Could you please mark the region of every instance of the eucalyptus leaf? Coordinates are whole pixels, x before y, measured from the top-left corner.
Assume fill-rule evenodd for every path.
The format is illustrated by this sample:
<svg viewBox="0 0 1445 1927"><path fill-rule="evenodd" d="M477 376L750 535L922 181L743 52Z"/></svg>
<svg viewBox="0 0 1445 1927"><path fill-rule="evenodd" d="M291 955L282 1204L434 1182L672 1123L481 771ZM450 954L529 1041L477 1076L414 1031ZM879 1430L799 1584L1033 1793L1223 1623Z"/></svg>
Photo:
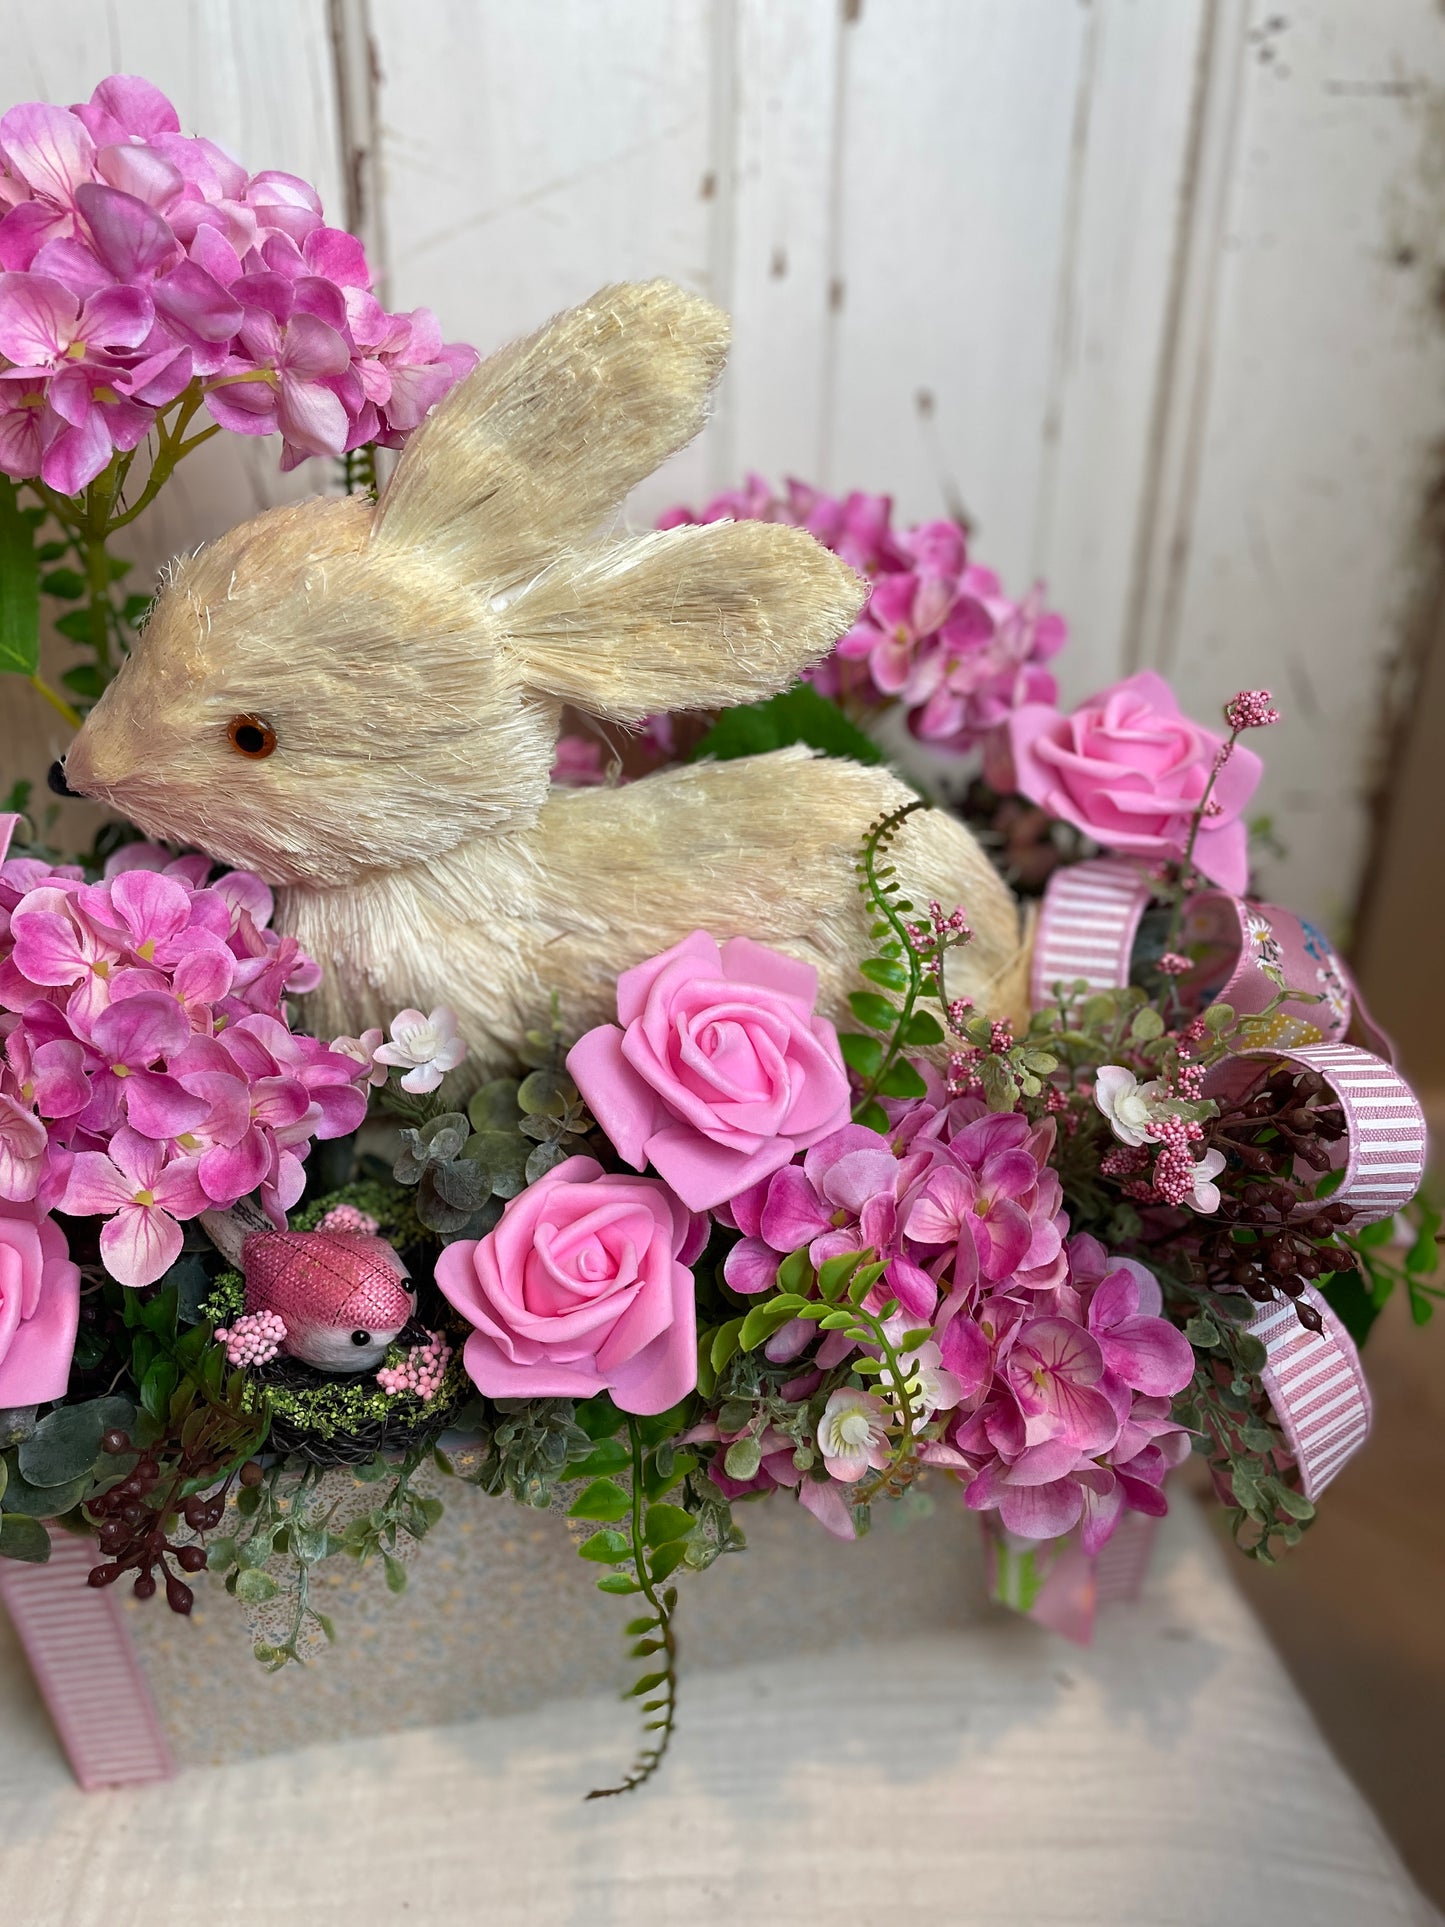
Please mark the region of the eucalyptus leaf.
<svg viewBox="0 0 1445 1927"><path fill-rule="evenodd" d="M482 1134L491 1131L509 1132L514 1129L522 1110L518 1102L519 1080L505 1078L488 1081L472 1097L468 1106L468 1117L475 1131Z"/></svg>
<svg viewBox="0 0 1445 1927"><path fill-rule="evenodd" d="M89 1475L100 1450L102 1435L109 1429L128 1430L135 1418L135 1407L122 1396L109 1396L74 1405L64 1405L50 1411L18 1449L18 1466L25 1479L37 1487L60 1487Z"/></svg>
<svg viewBox="0 0 1445 1927"><path fill-rule="evenodd" d="M38 1519L7 1512L0 1518L0 1556L37 1564L47 1563L51 1553L51 1543L48 1533Z"/></svg>

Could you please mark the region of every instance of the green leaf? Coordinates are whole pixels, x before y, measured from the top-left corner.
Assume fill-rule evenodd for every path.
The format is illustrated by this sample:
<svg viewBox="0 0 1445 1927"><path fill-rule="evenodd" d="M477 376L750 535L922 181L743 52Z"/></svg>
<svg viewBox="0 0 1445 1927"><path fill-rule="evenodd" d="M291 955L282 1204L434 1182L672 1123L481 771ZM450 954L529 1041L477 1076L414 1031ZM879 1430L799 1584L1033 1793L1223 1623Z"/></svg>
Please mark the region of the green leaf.
<svg viewBox="0 0 1445 1927"><path fill-rule="evenodd" d="M261 1604L277 1596L280 1589L275 1579L270 1575L256 1568L241 1570L236 1581L235 1595L246 1604Z"/></svg>
<svg viewBox="0 0 1445 1927"><path fill-rule="evenodd" d="M877 1086L879 1095L897 1098L916 1098L926 1094L927 1086L924 1079L911 1063L904 1059L899 1059L882 1079Z"/></svg>
<svg viewBox="0 0 1445 1927"><path fill-rule="evenodd" d="M37 1519L7 1512L0 1519L0 1556L37 1564L48 1562L51 1552L51 1541L45 1528Z"/></svg>
<svg viewBox="0 0 1445 1927"><path fill-rule="evenodd" d="M661 1623L656 1615L637 1617L628 1622L624 1629L625 1633L629 1636L638 1636L649 1632Z"/></svg>
<svg viewBox="0 0 1445 1927"><path fill-rule="evenodd" d="M643 1675L635 1684L630 1687L624 1697L641 1697L653 1691L667 1679L665 1670Z"/></svg>
<svg viewBox="0 0 1445 1927"><path fill-rule="evenodd" d="M37 672L39 659L39 569L34 547L34 528L19 509L16 484L7 477L0 476L0 671L31 677Z"/></svg>
<svg viewBox="0 0 1445 1927"><path fill-rule="evenodd" d="M152 605L154 597L141 594L134 594L126 597L121 610L123 621L134 627L146 616Z"/></svg>
<svg viewBox="0 0 1445 1927"><path fill-rule="evenodd" d="M733 1441L727 1448L724 1458L724 1469L728 1477L745 1482L756 1476L761 1463L761 1446L759 1440L751 1433Z"/></svg>
<svg viewBox="0 0 1445 1927"><path fill-rule="evenodd" d="M901 994L908 989L910 979L907 970L897 961L878 957L866 959L859 966L860 974L870 981L884 988Z"/></svg>
<svg viewBox="0 0 1445 1927"><path fill-rule="evenodd" d="M889 1130L888 1116L877 1099L870 1099L855 1111L853 1121L886 1137Z"/></svg>
<svg viewBox="0 0 1445 1927"><path fill-rule="evenodd" d="M858 1033L847 1032L838 1034L840 1050L846 1064L866 1080L876 1077L881 1068L884 1057L884 1045L879 1038Z"/></svg>
<svg viewBox="0 0 1445 1927"><path fill-rule="evenodd" d="M623 1416L605 1392L578 1404L574 1416L576 1424L592 1440L599 1441L613 1437L622 1427Z"/></svg>
<svg viewBox="0 0 1445 1927"><path fill-rule="evenodd" d="M631 1542L621 1533L607 1526L593 1534L578 1549L579 1556L590 1561L606 1564L618 1564L632 1556Z"/></svg>
<svg viewBox="0 0 1445 1927"><path fill-rule="evenodd" d="M9 1467L4 1499L5 1512L36 1518L47 1518L61 1515L83 1501L93 1489L94 1479L89 1470L74 1480L62 1485L47 1484L43 1486L32 1484L15 1465Z"/></svg>
<svg viewBox="0 0 1445 1927"><path fill-rule="evenodd" d="M172 1393L176 1388L178 1376L175 1365L168 1357L162 1355L154 1359L146 1371L140 1385L140 1403L143 1410L158 1421L165 1421Z"/></svg>
<svg viewBox="0 0 1445 1927"><path fill-rule="evenodd" d="M613 1480L608 1478L597 1478L592 1481L569 1507L569 1517L604 1521L617 1521L627 1516L631 1508L630 1495Z"/></svg>
<svg viewBox="0 0 1445 1927"><path fill-rule="evenodd" d="M649 1546L660 1546L690 1535L694 1526L693 1517L684 1508L664 1503L648 1507L643 1534Z"/></svg>
<svg viewBox="0 0 1445 1927"><path fill-rule="evenodd" d="M1368 1286L1354 1268L1321 1278L1318 1287L1325 1300L1338 1317L1357 1346L1363 1346L1380 1309Z"/></svg>
<svg viewBox="0 0 1445 1927"><path fill-rule="evenodd" d="M46 594L59 599L76 600L86 593L86 584L81 575L72 568L60 568L49 572L40 579L40 589Z"/></svg>
<svg viewBox="0 0 1445 1927"><path fill-rule="evenodd" d="M840 1253L824 1261L818 1272L818 1288L822 1297L830 1303L837 1302L846 1287L848 1281L864 1257L863 1251Z"/></svg>
<svg viewBox="0 0 1445 1927"><path fill-rule="evenodd" d="M1434 1223L1425 1223L1404 1258L1405 1271L1415 1276L1427 1276L1435 1273L1440 1261L1440 1253L1437 1238L1439 1219L1437 1214L1431 1213Z"/></svg>
<svg viewBox="0 0 1445 1927"><path fill-rule="evenodd" d="M763 753L800 742L831 756L843 757L872 766L884 760L878 746L810 685L801 683L765 701L724 711L692 751L690 760L727 760Z"/></svg>
<svg viewBox="0 0 1445 1927"><path fill-rule="evenodd" d="M57 631L68 639L80 643L89 643L92 638L91 616L88 608L73 609L56 619L54 626Z"/></svg>
<svg viewBox="0 0 1445 1927"><path fill-rule="evenodd" d="M102 1434L111 1427L128 1430L135 1418L135 1408L129 1399L115 1396L57 1408L40 1421L32 1435L21 1444L18 1454L19 1471L33 1487L58 1487L88 1476L99 1452Z"/></svg>
<svg viewBox="0 0 1445 1927"><path fill-rule="evenodd" d="M623 1595L639 1593L642 1589L638 1582L624 1574L610 1573L596 1580L597 1589L606 1593Z"/></svg>
<svg viewBox="0 0 1445 1927"><path fill-rule="evenodd" d="M903 1031L903 1043L910 1047L923 1047L941 1044L944 1040L943 1029L935 1017L926 1010L914 1011Z"/></svg>
<svg viewBox="0 0 1445 1927"><path fill-rule="evenodd" d="M1162 1036L1165 1028L1163 1017L1152 1005L1145 1005L1135 1014L1130 1027L1130 1034L1135 1042L1145 1042L1152 1041Z"/></svg>
<svg viewBox="0 0 1445 1927"><path fill-rule="evenodd" d="M61 679L64 686L84 700L95 701L104 691L107 681L95 664L82 664L63 672Z"/></svg>
<svg viewBox="0 0 1445 1927"><path fill-rule="evenodd" d="M490 1081L479 1088L468 1104L467 1114L475 1132L513 1131L522 1113L517 1100L519 1080L503 1078Z"/></svg>
<svg viewBox="0 0 1445 1927"><path fill-rule="evenodd" d="M1390 1243L1394 1234L1394 1220L1391 1215L1363 1227L1356 1235L1356 1242L1364 1249L1375 1249Z"/></svg>
<svg viewBox="0 0 1445 1927"><path fill-rule="evenodd" d="M813 1282L813 1270L806 1246L802 1246L787 1255L779 1265L776 1280L778 1291L790 1294L804 1295Z"/></svg>
<svg viewBox="0 0 1445 1927"><path fill-rule="evenodd" d="M738 1350L753 1351L797 1315L793 1301L790 1297L784 1304L774 1300L753 1307L744 1318L738 1336Z"/></svg>
<svg viewBox="0 0 1445 1927"><path fill-rule="evenodd" d="M743 1322L742 1318L735 1318L728 1321L714 1333L709 1355L712 1369L719 1373L738 1349L738 1342Z"/></svg>
<svg viewBox="0 0 1445 1927"><path fill-rule="evenodd" d="M857 991L850 994L848 1000L850 1008L858 1021L873 1030L890 1035L899 1017L898 1009L885 998L875 992Z"/></svg>
<svg viewBox="0 0 1445 1927"><path fill-rule="evenodd" d="M389 1552L382 1552L387 1589L394 1594L399 1594L406 1590L408 1582L407 1569L401 1561Z"/></svg>
<svg viewBox="0 0 1445 1927"><path fill-rule="evenodd" d="M606 1439L599 1442L585 1458L579 1462L569 1466L569 1476L580 1478L595 1478L625 1469L630 1463L631 1454L627 1445L619 1439Z"/></svg>
<svg viewBox="0 0 1445 1927"><path fill-rule="evenodd" d="M680 1538L663 1545L648 1558L652 1580L656 1582L670 1575L685 1558L689 1549L689 1540Z"/></svg>

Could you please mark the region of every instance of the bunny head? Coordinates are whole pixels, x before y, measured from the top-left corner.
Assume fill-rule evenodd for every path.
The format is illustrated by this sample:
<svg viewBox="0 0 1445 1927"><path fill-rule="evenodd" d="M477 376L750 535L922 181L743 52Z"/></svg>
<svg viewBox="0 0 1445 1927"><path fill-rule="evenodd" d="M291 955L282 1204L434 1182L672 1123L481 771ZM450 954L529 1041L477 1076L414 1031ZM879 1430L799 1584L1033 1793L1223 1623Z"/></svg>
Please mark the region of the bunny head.
<svg viewBox="0 0 1445 1927"><path fill-rule="evenodd" d="M867 586L802 530L758 523L715 524L599 543L588 538L634 485L698 430L726 351L727 321L714 307L665 282L610 288L480 365L415 433L380 501L320 498L264 513L174 566L137 648L87 720L64 761L68 787L110 803L149 834L196 846L279 884L335 885L440 855L468 838L530 826L545 801L562 705L627 724L658 710L720 706L772 694L826 652L860 607Z"/></svg>

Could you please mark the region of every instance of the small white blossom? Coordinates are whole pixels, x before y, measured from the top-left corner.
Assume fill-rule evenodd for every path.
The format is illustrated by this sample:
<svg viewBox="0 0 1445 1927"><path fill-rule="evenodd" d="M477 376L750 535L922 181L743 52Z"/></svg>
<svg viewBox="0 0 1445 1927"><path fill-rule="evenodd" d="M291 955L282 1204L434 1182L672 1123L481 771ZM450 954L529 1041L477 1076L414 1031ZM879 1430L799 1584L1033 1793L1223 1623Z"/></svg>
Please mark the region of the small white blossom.
<svg viewBox="0 0 1445 1927"><path fill-rule="evenodd" d="M341 1036L331 1040L330 1047L333 1051L350 1057L367 1066L369 1071L368 1084L374 1087L386 1082L388 1071L386 1064L377 1061L376 1053L383 1042L384 1034L380 1027L373 1027L363 1032L359 1037Z"/></svg>
<svg viewBox="0 0 1445 1927"><path fill-rule="evenodd" d="M873 1394L841 1387L829 1396L817 1429L817 1443L831 1478L850 1484L862 1477L867 1468L880 1468L887 1460L886 1426L888 1413L882 1401Z"/></svg>
<svg viewBox="0 0 1445 1927"><path fill-rule="evenodd" d="M1125 1144L1138 1147L1152 1143L1149 1127L1157 1114L1156 1105L1165 1095L1165 1086L1157 1079L1140 1084L1134 1073L1122 1066L1104 1065L1096 1073L1094 1102L1109 1121L1116 1137Z"/></svg>
<svg viewBox="0 0 1445 1927"><path fill-rule="evenodd" d="M457 1018L450 1008L442 1005L426 1016L416 1009L404 1009L394 1018L390 1027L391 1041L373 1049L373 1060L379 1065L408 1068L401 1081L402 1089L419 1094L436 1090L446 1073L462 1062L467 1053L467 1043L457 1035Z"/></svg>
<svg viewBox="0 0 1445 1927"><path fill-rule="evenodd" d="M1197 1213L1208 1214L1217 1211L1222 1200L1218 1186L1213 1181L1225 1167L1226 1157L1217 1150L1208 1150L1196 1163L1194 1169L1194 1191L1186 1201Z"/></svg>

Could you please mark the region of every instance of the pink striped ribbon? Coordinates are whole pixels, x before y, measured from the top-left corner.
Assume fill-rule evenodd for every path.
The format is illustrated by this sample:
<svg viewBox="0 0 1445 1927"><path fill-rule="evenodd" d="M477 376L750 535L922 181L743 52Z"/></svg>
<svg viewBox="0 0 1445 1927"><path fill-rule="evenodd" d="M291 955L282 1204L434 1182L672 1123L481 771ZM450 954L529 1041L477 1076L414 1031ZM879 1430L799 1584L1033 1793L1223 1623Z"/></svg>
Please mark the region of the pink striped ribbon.
<svg viewBox="0 0 1445 1927"><path fill-rule="evenodd" d="M1141 917L1149 901L1152 889L1141 867L1131 862L1098 860L1062 867L1051 876L1040 913L1031 968L1030 1000L1034 1009L1051 1002L1055 985L1083 980L1091 990L1117 988L1129 982L1130 960Z"/></svg>
<svg viewBox="0 0 1445 1927"><path fill-rule="evenodd" d="M1389 1062L1390 1041L1374 1024L1349 976L1321 933L1283 909L1209 891L1186 906L1193 933L1210 959L1192 972L1199 1004L1221 999L1248 1013L1264 1011L1286 987L1310 991L1319 1002L1283 1001L1280 1044L1234 1056L1209 1072L1205 1094L1238 1098L1280 1060L1313 1070L1323 1077L1342 1108L1346 1129L1338 1144L1339 1183L1333 1194L1363 1224L1390 1216L1410 1201L1422 1180L1427 1153L1425 1122L1417 1099ZM1354 1343L1320 1295L1308 1286L1303 1295L1321 1316L1322 1332L1301 1326L1291 1301L1262 1306L1249 1327L1267 1348L1263 1383L1299 1471L1305 1497L1314 1498L1366 1440L1372 1419L1369 1394ZM1055 986L1082 980L1094 991L1128 984L1133 946L1152 891L1147 873L1135 863L1108 859L1063 868L1050 880L1041 909L1031 979L1034 1006L1049 1002ZM1011 1584L1033 1595L1020 1609L1048 1616L1051 1584L1067 1621L1081 1621L1080 1578L1062 1567L1019 1566ZM1096 1598L1105 1584L1102 1572L1093 1574ZM1364 1039L1370 1049L1343 1040L1348 1033Z"/></svg>
<svg viewBox="0 0 1445 1927"><path fill-rule="evenodd" d="M1249 1330L1265 1344L1267 1359L1262 1381L1299 1471L1303 1495L1313 1502L1369 1436L1372 1414L1370 1395L1355 1346L1327 1302L1309 1285L1301 1294L1320 1315L1324 1329L1318 1333L1301 1326L1292 1303L1277 1301L1261 1307Z"/></svg>
<svg viewBox="0 0 1445 1927"><path fill-rule="evenodd" d="M83 1789L157 1781L171 1776L175 1767L113 1590L90 1588L86 1577L99 1556L95 1541L51 1527L51 1558L42 1565L0 1559L0 1599L7 1609L76 1778Z"/></svg>

